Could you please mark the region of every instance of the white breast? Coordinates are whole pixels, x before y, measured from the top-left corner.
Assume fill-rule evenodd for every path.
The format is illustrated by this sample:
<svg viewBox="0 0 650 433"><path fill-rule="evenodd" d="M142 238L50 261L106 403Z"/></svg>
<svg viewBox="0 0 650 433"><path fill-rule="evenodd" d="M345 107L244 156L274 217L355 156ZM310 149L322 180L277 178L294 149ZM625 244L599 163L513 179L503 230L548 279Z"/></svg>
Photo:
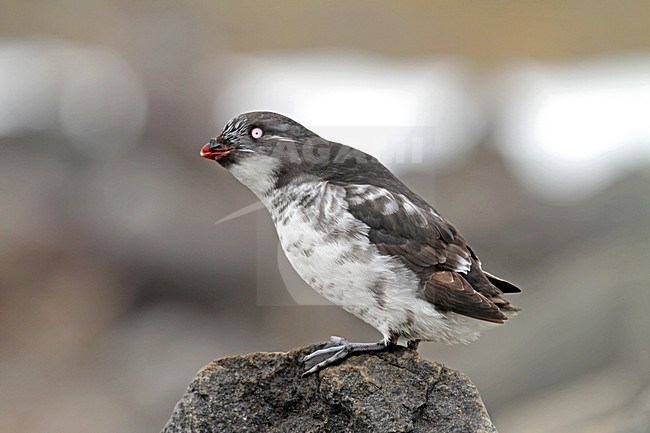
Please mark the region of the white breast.
<svg viewBox="0 0 650 433"><path fill-rule="evenodd" d="M432 305L416 296L419 283L418 277L397 259L380 253L367 237L368 227L348 213L344 188L321 181L306 181L294 183L263 196L262 201L271 213L283 249L288 259L299 275L321 295L375 327L388 339L391 332L396 332L407 338L451 342L468 342L479 336L472 323L477 320L469 319L469 325L465 325L465 319L459 316L447 316L435 310Z"/></svg>

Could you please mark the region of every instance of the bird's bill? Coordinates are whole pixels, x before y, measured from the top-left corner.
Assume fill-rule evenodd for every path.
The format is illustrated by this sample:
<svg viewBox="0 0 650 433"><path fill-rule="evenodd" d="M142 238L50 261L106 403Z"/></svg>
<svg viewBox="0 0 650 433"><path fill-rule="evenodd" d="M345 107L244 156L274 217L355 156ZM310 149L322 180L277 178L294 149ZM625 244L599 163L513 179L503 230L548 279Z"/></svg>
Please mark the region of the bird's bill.
<svg viewBox="0 0 650 433"><path fill-rule="evenodd" d="M222 147L214 148L208 143L201 148L200 155L205 158L217 161L225 156L235 149L228 147Z"/></svg>

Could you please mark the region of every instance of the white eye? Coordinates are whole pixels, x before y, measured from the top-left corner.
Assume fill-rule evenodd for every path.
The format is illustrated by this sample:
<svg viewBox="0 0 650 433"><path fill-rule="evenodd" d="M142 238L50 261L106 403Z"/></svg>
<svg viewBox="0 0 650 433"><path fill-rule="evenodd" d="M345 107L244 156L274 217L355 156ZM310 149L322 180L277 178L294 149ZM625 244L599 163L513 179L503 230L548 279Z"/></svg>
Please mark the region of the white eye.
<svg viewBox="0 0 650 433"><path fill-rule="evenodd" d="M264 134L262 129L258 127L255 127L251 129L250 134L253 139L258 139L262 137L263 135Z"/></svg>

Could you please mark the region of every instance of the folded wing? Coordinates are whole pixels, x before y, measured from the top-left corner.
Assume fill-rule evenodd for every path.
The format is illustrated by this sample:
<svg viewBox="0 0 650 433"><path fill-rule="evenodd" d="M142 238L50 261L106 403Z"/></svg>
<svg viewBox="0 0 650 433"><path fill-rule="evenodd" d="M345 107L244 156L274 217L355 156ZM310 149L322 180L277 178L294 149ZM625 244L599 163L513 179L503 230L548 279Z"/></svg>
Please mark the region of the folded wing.
<svg viewBox="0 0 650 433"><path fill-rule="evenodd" d="M420 277L420 296L433 304L440 310L453 312L478 319L500 323L508 318L502 311L516 311L515 307L501 297L504 291L511 292L520 290L516 286L483 272L478 259L457 230L424 201L411 193L410 197L375 185L342 185L346 192L345 200L352 215L369 226L369 238L382 253L395 256Z"/></svg>

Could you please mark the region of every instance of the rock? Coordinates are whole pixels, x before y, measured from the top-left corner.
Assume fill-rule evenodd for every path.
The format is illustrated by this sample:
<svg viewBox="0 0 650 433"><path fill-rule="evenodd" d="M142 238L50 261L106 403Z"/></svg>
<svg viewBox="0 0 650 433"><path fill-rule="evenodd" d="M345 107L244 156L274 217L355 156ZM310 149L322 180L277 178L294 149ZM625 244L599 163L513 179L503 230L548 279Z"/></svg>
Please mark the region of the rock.
<svg viewBox="0 0 650 433"><path fill-rule="evenodd" d="M198 373L177 405L162 433L253 432L446 432L496 432L475 387L462 373L451 370L440 364L423 360L415 351L400 347L391 352L354 356L337 366L330 367L316 375L302 377L301 358L320 346L296 349L286 353L255 353L244 356L231 356L211 362Z"/></svg>

